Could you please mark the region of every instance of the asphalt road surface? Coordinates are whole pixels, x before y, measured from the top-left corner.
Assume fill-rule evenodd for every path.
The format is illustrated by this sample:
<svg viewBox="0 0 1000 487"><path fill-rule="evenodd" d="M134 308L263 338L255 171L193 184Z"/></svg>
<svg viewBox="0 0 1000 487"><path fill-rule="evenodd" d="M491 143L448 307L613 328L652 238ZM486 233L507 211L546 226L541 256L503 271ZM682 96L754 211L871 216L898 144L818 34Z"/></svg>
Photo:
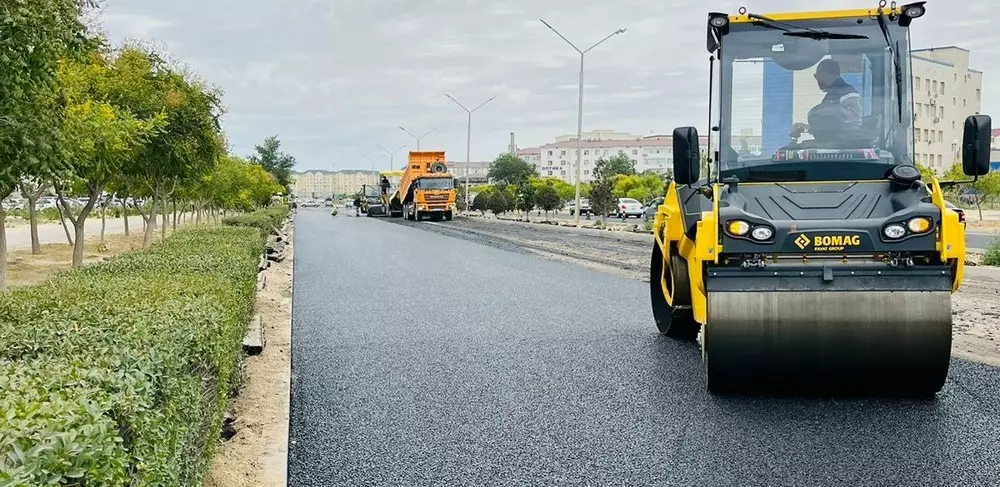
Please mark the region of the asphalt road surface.
<svg viewBox="0 0 1000 487"><path fill-rule="evenodd" d="M301 211L297 213L292 368L289 486L374 485L881 485L973 486L1000 485L1000 369L955 360L945 389L935 400L721 397L706 393L698 346L671 341L656 334L648 308L647 284L516 250L478 243L475 233L456 238L436 231L462 223L434 224L332 216L325 212Z"/></svg>

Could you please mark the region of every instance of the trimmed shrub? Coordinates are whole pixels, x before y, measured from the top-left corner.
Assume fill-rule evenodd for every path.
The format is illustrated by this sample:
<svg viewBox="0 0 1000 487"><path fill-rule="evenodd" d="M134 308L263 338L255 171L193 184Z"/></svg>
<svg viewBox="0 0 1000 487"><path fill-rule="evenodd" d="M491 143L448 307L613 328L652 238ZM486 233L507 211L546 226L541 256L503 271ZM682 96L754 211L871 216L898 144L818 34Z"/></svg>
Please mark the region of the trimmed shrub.
<svg viewBox="0 0 1000 487"><path fill-rule="evenodd" d="M998 236L986 247L982 260L982 265L996 266L1000 266L1000 236Z"/></svg>
<svg viewBox="0 0 1000 487"><path fill-rule="evenodd" d="M284 206L279 206L255 211L248 214L232 216L223 218L222 223L227 226L246 227L250 227L257 228L261 234L265 238L271 234L275 228L279 228L288 211L288 207Z"/></svg>
<svg viewBox="0 0 1000 487"><path fill-rule="evenodd" d="M250 228L186 228L148 249L124 254L95 266L63 272L47 282L0 294L0 407L10 421L0 422L0 485L31 485L54 484L125 486L199 485L211 461L230 393L238 381L243 338L253 312L258 259L263 247L259 234Z"/></svg>

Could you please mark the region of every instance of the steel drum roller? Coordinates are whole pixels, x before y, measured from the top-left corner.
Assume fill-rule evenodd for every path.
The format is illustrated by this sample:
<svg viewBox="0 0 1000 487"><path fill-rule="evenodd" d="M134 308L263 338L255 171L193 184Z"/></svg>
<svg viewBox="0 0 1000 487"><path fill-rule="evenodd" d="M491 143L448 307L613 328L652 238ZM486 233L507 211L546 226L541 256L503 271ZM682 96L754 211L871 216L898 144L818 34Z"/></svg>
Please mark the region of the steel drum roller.
<svg viewBox="0 0 1000 487"><path fill-rule="evenodd" d="M710 390L722 391L794 389L808 390L814 385L826 391L927 395L939 391L946 378L950 359L952 319L949 293L941 291L804 291L773 292L708 292L707 323L702 337Z"/></svg>

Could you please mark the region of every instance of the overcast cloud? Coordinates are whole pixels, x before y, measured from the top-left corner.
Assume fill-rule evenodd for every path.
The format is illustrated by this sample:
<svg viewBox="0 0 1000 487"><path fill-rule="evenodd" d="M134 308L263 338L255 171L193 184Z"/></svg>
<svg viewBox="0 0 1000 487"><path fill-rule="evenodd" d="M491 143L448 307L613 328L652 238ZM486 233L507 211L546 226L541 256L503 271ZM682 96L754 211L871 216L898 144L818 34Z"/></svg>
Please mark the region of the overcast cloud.
<svg viewBox="0 0 1000 487"><path fill-rule="evenodd" d="M436 127L437 131L422 140L421 149L445 149L453 160L465 160L466 114L443 95L447 91L471 108L496 94L496 99L473 115L472 159L487 161L506 149L510 132L515 132L519 147L538 146L558 135L576 132L578 54L538 21L543 18L583 49L620 27L628 29L587 54L583 130L603 128L638 133L668 133L678 125L705 125L707 102L707 53L704 48L706 15L709 10L735 12L741 3L664 0L627 0L592 2L575 0L199 0L110 0L103 14L103 24L115 43L127 38L156 39L206 79L224 89L227 109L223 125L237 153L245 155L267 135L278 134L285 148L299 160L299 169L371 168L362 155L380 156L376 143L392 148L415 142L398 128L399 124L418 135ZM913 47L959 45L972 51L971 67L984 71L983 112L1000 118L1000 97L993 77L1000 71L1000 38L990 26L989 2L928 2L928 14L914 23ZM802 9L803 3L789 0L759 0L747 6L759 13ZM808 5L809 9L866 8L878 2L832 0ZM381 170L388 167L388 157L378 162Z"/></svg>

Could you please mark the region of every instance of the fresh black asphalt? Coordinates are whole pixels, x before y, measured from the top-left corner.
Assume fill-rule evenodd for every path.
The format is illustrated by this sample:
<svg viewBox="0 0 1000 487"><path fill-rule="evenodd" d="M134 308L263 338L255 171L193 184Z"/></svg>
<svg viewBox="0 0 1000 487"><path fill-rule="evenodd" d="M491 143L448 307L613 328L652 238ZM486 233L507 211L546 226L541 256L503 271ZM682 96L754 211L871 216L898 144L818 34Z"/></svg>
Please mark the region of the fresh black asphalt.
<svg viewBox="0 0 1000 487"><path fill-rule="evenodd" d="M656 334L648 309L647 284L495 247L418 228L368 218L332 217L324 211L302 209L296 219L289 486L382 485L596 485L815 486L819 485L972 486L1000 485L1000 369L954 360L946 388L933 400L718 397L707 394L697 345L672 342Z"/></svg>

